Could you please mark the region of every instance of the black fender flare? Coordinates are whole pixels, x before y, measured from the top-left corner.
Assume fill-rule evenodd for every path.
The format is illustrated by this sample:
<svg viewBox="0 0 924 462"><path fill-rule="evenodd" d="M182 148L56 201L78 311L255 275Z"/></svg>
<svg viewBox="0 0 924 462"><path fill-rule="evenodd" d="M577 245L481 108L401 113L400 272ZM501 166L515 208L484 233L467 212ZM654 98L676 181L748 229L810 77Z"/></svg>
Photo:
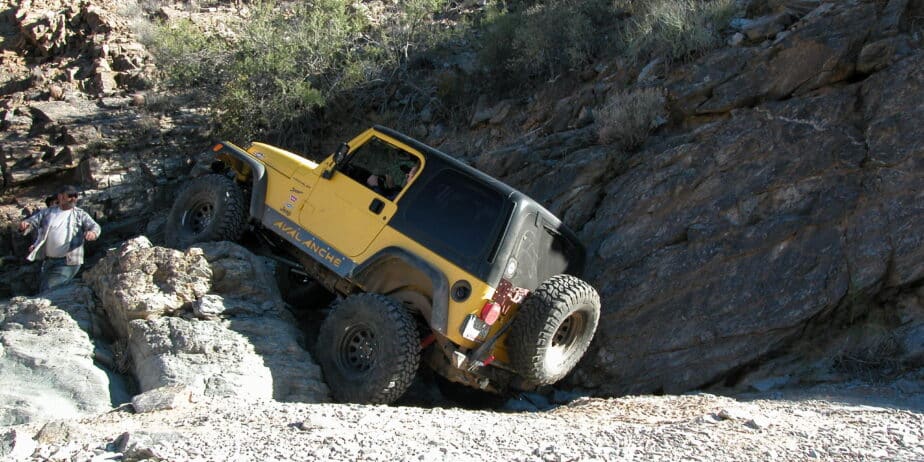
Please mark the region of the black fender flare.
<svg viewBox="0 0 924 462"><path fill-rule="evenodd" d="M376 267L390 260L397 259L420 271L431 281L433 289L430 319L430 327L435 331L446 336L448 331L449 283L444 273L425 260L403 248L393 246L384 248L366 260L351 272L350 277L357 285L364 286L376 273Z"/></svg>
<svg viewBox="0 0 924 462"><path fill-rule="evenodd" d="M261 220L266 208L265 202L267 186L267 178L265 166L248 154L242 149L227 141L223 141L215 146L212 150L214 156L225 154L238 160L245 164L250 168L252 175L252 187L249 212L250 219Z"/></svg>

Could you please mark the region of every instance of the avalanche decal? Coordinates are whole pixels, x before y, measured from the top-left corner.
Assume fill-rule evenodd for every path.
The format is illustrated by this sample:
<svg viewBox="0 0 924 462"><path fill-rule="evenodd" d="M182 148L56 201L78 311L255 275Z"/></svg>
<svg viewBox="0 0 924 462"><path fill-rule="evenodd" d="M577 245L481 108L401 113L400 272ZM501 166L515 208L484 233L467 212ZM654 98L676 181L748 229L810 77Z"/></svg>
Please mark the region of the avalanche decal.
<svg viewBox="0 0 924 462"><path fill-rule="evenodd" d="M318 238L272 209L268 209L264 219L264 223L287 240L311 255L329 269L341 276L348 276L357 264L331 247Z"/></svg>

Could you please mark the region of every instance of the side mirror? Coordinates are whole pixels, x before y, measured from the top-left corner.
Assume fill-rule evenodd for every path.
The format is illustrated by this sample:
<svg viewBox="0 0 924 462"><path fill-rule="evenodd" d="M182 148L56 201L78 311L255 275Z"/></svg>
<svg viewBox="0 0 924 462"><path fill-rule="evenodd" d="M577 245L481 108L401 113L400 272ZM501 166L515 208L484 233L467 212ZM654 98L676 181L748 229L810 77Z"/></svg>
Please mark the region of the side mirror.
<svg viewBox="0 0 924 462"><path fill-rule="evenodd" d="M340 145L336 151L333 156L333 164L331 168L327 170L322 173L322 178L326 179L330 179L334 173L343 162L346 158L349 153L350 149L349 145L345 142Z"/></svg>
<svg viewBox="0 0 924 462"><path fill-rule="evenodd" d="M341 163L346 157L349 152L350 148L348 144L344 142L338 148L334 155L335 165Z"/></svg>

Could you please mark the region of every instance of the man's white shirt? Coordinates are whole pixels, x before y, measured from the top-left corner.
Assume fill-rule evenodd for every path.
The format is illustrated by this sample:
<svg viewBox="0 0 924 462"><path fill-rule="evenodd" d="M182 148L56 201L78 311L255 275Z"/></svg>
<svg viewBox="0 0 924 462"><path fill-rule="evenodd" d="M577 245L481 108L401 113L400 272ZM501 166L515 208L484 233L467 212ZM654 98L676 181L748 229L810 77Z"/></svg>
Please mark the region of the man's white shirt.
<svg viewBox="0 0 924 462"><path fill-rule="evenodd" d="M48 218L48 232L45 244L45 253L47 257L56 258L64 257L70 250L71 230L67 227L73 211L73 208L65 211L56 208L50 211L50 215Z"/></svg>

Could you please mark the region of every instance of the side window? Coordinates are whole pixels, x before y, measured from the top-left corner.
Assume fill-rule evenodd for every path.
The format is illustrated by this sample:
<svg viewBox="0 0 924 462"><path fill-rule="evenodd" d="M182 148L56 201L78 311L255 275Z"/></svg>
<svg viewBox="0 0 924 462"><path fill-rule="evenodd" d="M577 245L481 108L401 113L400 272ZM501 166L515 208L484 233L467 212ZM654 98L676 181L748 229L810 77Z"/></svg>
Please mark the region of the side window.
<svg viewBox="0 0 924 462"><path fill-rule="evenodd" d="M415 194L415 200L405 210L409 225L431 246L444 255L454 255L453 261L465 261L472 265L476 265L487 260L498 237L499 229L505 222L505 199L500 193L484 186L468 178L465 174L451 169L438 172L422 186L419 194Z"/></svg>
<svg viewBox="0 0 924 462"><path fill-rule="evenodd" d="M386 198L392 200L401 192L419 168L419 160L413 155L378 138L372 138L353 152L348 161L341 171L349 177Z"/></svg>

